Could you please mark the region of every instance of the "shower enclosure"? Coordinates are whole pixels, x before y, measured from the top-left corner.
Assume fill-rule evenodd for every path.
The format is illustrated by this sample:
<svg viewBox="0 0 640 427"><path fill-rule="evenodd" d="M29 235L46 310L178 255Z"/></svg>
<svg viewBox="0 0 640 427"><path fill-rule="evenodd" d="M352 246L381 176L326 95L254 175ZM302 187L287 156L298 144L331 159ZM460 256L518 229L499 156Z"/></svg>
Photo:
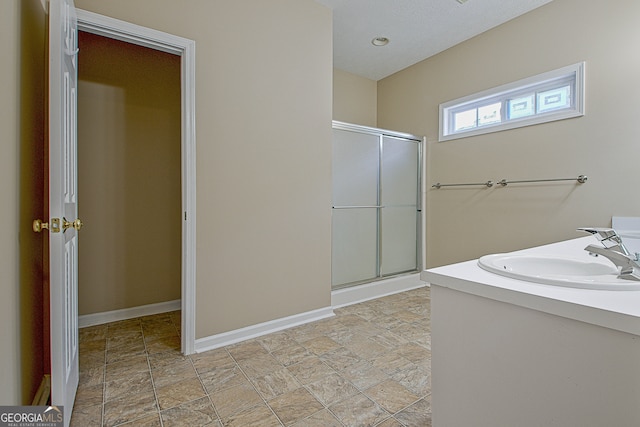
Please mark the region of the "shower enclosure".
<svg viewBox="0 0 640 427"><path fill-rule="evenodd" d="M332 221L332 289L338 289L402 274L417 272L421 267L421 235L422 213L421 204L422 142L421 138L402 133L333 121L333 198Z"/></svg>

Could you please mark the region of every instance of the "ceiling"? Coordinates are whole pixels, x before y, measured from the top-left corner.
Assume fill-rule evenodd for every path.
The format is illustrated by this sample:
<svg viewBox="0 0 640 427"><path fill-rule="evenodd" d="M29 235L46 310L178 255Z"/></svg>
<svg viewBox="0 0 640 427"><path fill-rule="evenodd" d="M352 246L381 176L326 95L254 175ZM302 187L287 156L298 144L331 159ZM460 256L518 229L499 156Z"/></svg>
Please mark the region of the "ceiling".
<svg viewBox="0 0 640 427"><path fill-rule="evenodd" d="M315 0L333 9L333 33L334 67L358 75L377 81L394 73L536 8L553 0L468 0L462 4L457 0ZM378 47L370 43L374 37L387 37L390 41L386 46Z"/></svg>

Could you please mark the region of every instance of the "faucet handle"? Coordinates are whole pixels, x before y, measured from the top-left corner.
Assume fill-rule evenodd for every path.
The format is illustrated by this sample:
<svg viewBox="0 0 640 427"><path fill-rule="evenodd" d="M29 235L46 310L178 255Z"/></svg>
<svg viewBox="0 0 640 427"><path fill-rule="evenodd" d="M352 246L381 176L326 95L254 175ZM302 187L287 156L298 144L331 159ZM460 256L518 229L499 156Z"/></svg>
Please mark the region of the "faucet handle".
<svg viewBox="0 0 640 427"><path fill-rule="evenodd" d="M622 238L618 235L614 229L610 228L588 227L582 227L577 229L577 231L583 231L591 234L595 236L601 243L605 248L610 249L615 249L619 250L626 255L630 254L622 242Z"/></svg>
<svg viewBox="0 0 640 427"><path fill-rule="evenodd" d="M615 230L611 228L587 227L581 227L576 230L581 231L589 233L596 236L600 241L610 239L618 236Z"/></svg>

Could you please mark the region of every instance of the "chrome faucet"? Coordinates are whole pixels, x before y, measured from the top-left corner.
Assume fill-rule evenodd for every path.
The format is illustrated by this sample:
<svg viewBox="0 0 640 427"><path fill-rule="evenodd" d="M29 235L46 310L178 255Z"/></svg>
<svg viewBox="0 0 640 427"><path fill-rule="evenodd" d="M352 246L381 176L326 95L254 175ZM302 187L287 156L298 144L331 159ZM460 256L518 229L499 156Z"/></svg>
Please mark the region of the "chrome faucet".
<svg viewBox="0 0 640 427"><path fill-rule="evenodd" d="M590 254L595 256L600 255L604 256L617 266L620 270L618 278L623 279L640 281L640 253L631 254L625 246L621 238L614 229L608 228L593 228L584 227L576 230L589 233L595 236L601 243L602 247L591 244L584 248Z"/></svg>

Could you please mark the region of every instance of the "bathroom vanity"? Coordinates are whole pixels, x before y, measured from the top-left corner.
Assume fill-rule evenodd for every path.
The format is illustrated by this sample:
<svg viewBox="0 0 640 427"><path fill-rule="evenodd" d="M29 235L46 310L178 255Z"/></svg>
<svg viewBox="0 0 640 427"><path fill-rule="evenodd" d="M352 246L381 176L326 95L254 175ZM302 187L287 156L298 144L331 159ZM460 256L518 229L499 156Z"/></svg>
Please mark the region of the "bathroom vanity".
<svg viewBox="0 0 640 427"><path fill-rule="evenodd" d="M640 290L596 290L535 283L501 276L481 269L475 260L422 271L421 279L431 284L432 384L432 403L433 425L437 427L554 426L565 427L640 426ZM602 257L592 258L583 248L597 241L593 236L581 238L514 252L539 256L565 256L597 263L609 263Z"/></svg>

